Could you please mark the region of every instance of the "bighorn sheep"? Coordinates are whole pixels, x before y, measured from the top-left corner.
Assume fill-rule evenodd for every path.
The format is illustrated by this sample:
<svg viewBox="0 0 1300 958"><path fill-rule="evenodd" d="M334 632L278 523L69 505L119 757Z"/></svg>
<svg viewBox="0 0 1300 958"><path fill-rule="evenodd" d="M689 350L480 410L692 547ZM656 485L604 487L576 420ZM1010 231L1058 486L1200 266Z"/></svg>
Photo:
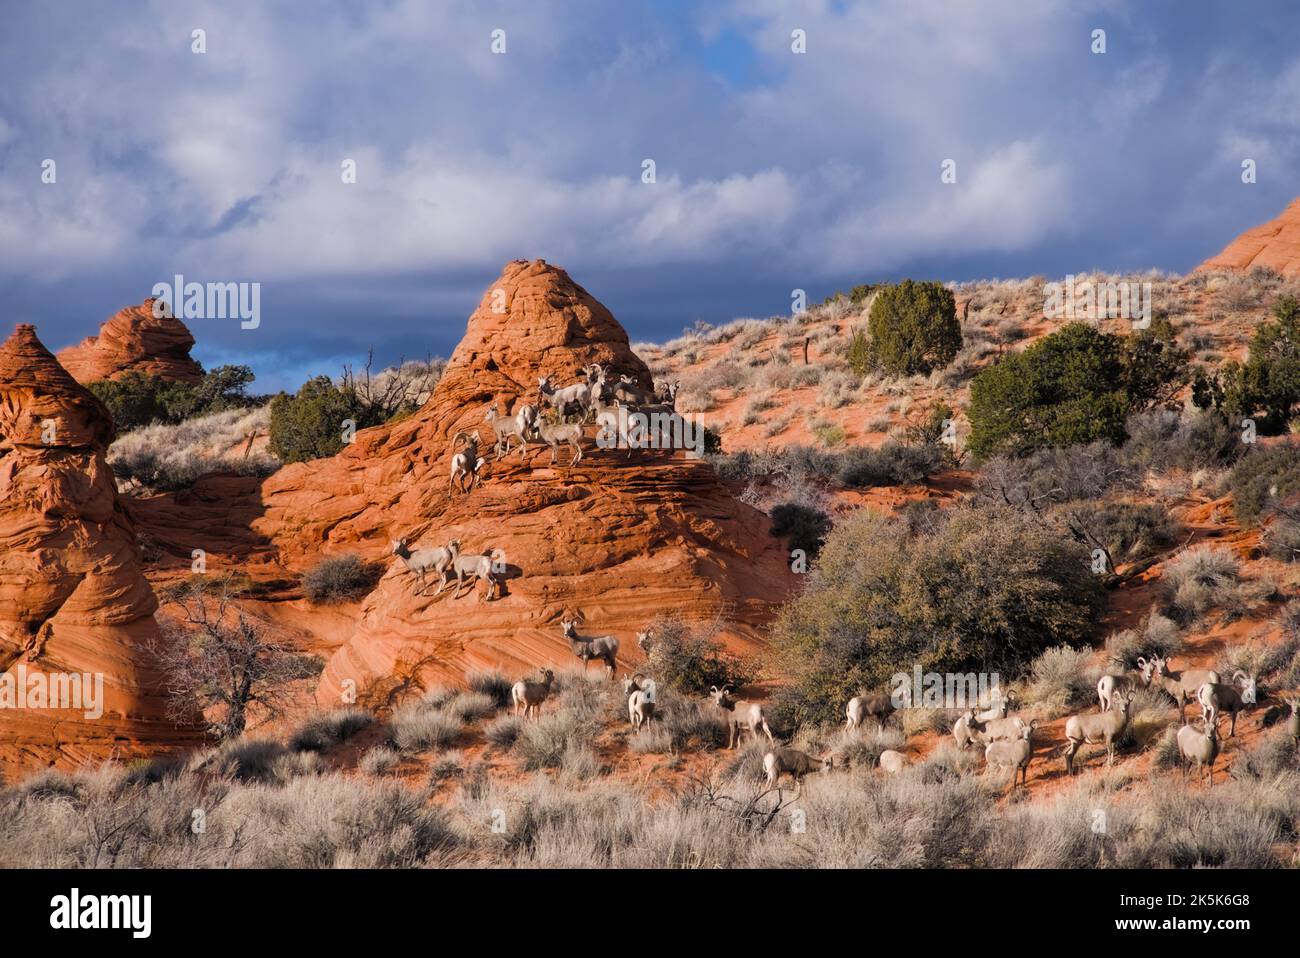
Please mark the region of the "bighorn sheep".
<svg viewBox="0 0 1300 958"><path fill-rule="evenodd" d="M1170 658L1155 658L1153 682L1173 698L1180 708L1180 720L1185 722L1185 705L1195 700L1196 694L1201 685L1208 683L1215 684L1220 683L1220 677L1217 671L1206 669L1187 669L1179 671L1173 671L1169 669Z"/></svg>
<svg viewBox="0 0 1300 958"><path fill-rule="evenodd" d="M655 399L662 402L665 401L675 404L675 399L680 387L680 381L674 381L670 382L660 382L655 385Z"/></svg>
<svg viewBox="0 0 1300 958"><path fill-rule="evenodd" d="M1008 716L1000 718L994 718L972 726L971 731L971 737L975 743L986 745L990 742L997 741L1013 741L1023 735L1023 730L1029 725L1020 716Z"/></svg>
<svg viewBox="0 0 1300 958"><path fill-rule="evenodd" d="M1290 709L1290 714L1287 721L1287 734L1291 739L1294 746L1300 746L1300 699L1290 699L1286 701Z"/></svg>
<svg viewBox="0 0 1300 958"><path fill-rule="evenodd" d="M566 619L561 620L562 632L574 655L583 661L585 672L591 660L602 660L610 676L614 674L616 667L616 658L619 647L619 641L615 636L588 637L580 636L576 631L576 625L579 619Z"/></svg>
<svg viewBox="0 0 1300 958"><path fill-rule="evenodd" d="M580 413L580 421L586 417L591 385L587 380L558 389L551 383L549 377L543 376L538 381L539 392L544 402L554 408L563 423L569 406L576 406Z"/></svg>
<svg viewBox="0 0 1300 958"><path fill-rule="evenodd" d="M515 419L519 426L520 434L525 437L530 437L534 435L539 418L539 412L537 407L531 404L522 404L516 412Z"/></svg>
<svg viewBox="0 0 1300 958"><path fill-rule="evenodd" d="M766 775L768 788L775 787L781 775L788 774L793 780L797 789L801 786L803 777L810 773L820 771L824 773L830 771L833 766L832 757L818 758L796 749L788 747L778 747L765 753L763 760L763 767Z"/></svg>
<svg viewBox="0 0 1300 958"><path fill-rule="evenodd" d="M1123 673L1103 675L1098 681L1097 691L1101 713L1109 710L1115 694L1125 694L1150 686L1156 665L1155 658L1149 661L1143 657L1137 658L1138 670L1129 670Z"/></svg>
<svg viewBox="0 0 1300 958"><path fill-rule="evenodd" d="M1022 727L1019 737L1012 740L1000 740L988 742L985 747L985 759L988 766L1008 767L1012 769L1011 788L1016 788L1017 775L1021 777L1021 782L1027 789L1027 771L1033 755L1032 735L1039 725L1038 720L1034 720Z"/></svg>
<svg viewBox="0 0 1300 958"><path fill-rule="evenodd" d="M733 698L727 691L732 687L728 684L721 689L715 686L711 686L711 697L720 710L724 712L728 725L728 748L733 749L738 745L741 729L748 729L756 739L760 726L771 743L774 739L759 703Z"/></svg>
<svg viewBox="0 0 1300 958"><path fill-rule="evenodd" d="M653 646L653 641L652 630L648 629L644 631L637 632L637 643L639 647L648 656Z"/></svg>
<svg viewBox="0 0 1300 958"><path fill-rule="evenodd" d="M632 377L626 374L622 374L619 379L613 386L613 395L616 399L639 406L652 403L656 398L656 394L646 390L639 386Z"/></svg>
<svg viewBox="0 0 1300 958"><path fill-rule="evenodd" d="M455 539L446 546L451 554L450 571L456 575L456 585L452 599L461 597L461 590L464 579L469 578L469 591L473 591L477 581L482 580L487 583L485 594L480 596L480 602L485 598L489 601L499 596L498 584L494 574L494 565L504 561L504 553L499 549L493 549L486 555L470 554L460 555L460 542Z"/></svg>
<svg viewBox="0 0 1300 958"><path fill-rule="evenodd" d="M851 731L860 727L867 717L874 717L881 726L897 710L892 694L887 692L876 692L853 697L848 702L845 709L846 721L846 729ZM909 697L904 694L904 702Z"/></svg>
<svg viewBox="0 0 1300 958"><path fill-rule="evenodd" d="M410 550L406 538L399 538L391 543L391 553L402 559L407 569L416 575L417 594L425 594L425 574L432 570L440 576L439 593L446 580L446 572L451 560L451 554L446 547L427 548Z"/></svg>
<svg viewBox="0 0 1300 958"><path fill-rule="evenodd" d="M632 676L624 675L624 692L627 697L629 719L635 730L640 730L643 725L654 719L656 706L656 684L654 680L638 673Z"/></svg>
<svg viewBox="0 0 1300 958"><path fill-rule="evenodd" d="M1257 679L1241 670L1235 670L1232 684L1214 683L1206 683L1197 690L1196 697L1202 709L1202 716L1207 722L1215 723L1221 713L1226 712L1231 716L1230 737L1235 737L1235 724L1238 713L1245 710L1246 706L1255 704L1257 697Z"/></svg>
<svg viewBox="0 0 1300 958"><path fill-rule="evenodd" d="M499 460L510 451L511 438L516 438L520 441L520 450L526 450L528 442L527 438L528 426L518 415L508 418L502 417L496 406L492 405L488 407L486 414L486 421L492 426L495 436L495 458Z"/></svg>
<svg viewBox="0 0 1300 958"><path fill-rule="evenodd" d="M1078 749L1083 743L1094 744L1105 744L1108 755L1107 765L1113 764L1115 746L1129 724L1134 693L1130 692L1112 701L1112 710L1103 713L1071 716L1066 723L1065 732L1067 743L1065 750L1065 758L1068 774L1074 775L1073 759Z"/></svg>
<svg viewBox="0 0 1300 958"><path fill-rule="evenodd" d="M959 749L964 750L971 745L979 741L978 735L983 732L983 724L978 721L976 710L968 709L954 722L952 733Z"/></svg>
<svg viewBox="0 0 1300 958"><path fill-rule="evenodd" d="M511 690L511 694L514 707L514 714L518 715L522 706L525 720L532 714L534 718L540 715L541 704L550 696L554 680L553 670L547 669L544 673L544 680L540 682L523 679L515 683Z"/></svg>
<svg viewBox="0 0 1300 958"><path fill-rule="evenodd" d="M471 491L478 480L480 470L487 460L478 455L478 447L481 440L477 430L471 436L459 431L452 440L452 448L456 450L458 442L464 437L464 447L453 455L451 463L449 492L454 494L456 483L459 477L462 492L467 493ZM465 484L467 477L470 479L468 489Z"/></svg>
<svg viewBox="0 0 1300 958"><path fill-rule="evenodd" d="M571 467L583 458L581 443L583 428L581 424L575 423L562 423L554 424L543 420L538 423L538 432L542 440L550 446L552 455L551 464L556 462L558 449L561 444L566 443L573 449L574 454L569 465Z"/></svg>
<svg viewBox="0 0 1300 958"><path fill-rule="evenodd" d="M1204 732L1198 731L1190 725L1184 725L1178 730L1177 741L1183 764L1184 778L1188 770L1188 763L1192 763L1199 769L1203 764L1206 768L1209 785L1212 787L1212 766L1219 752L1219 743L1217 735L1217 722L1206 720Z"/></svg>
<svg viewBox="0 0 1300 958"><path fill-rule="evenodd" d="M880 753L878 760L878 766L885 772L892 775L897 774L907 765L906 758L902 753L895 750L888 749Z"/></svg>

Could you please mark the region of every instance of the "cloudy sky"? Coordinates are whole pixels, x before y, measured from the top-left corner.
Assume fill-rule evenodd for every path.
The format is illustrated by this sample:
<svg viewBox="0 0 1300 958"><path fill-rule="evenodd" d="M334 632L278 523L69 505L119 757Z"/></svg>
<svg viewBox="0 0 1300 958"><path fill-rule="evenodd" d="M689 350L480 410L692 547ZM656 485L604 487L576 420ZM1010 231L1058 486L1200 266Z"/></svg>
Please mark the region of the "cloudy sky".
<svg viewBox="0 0 1300 958"><path fill-rule="evenodd" d="M200 282L261 282L261 327L246 331L227 319L191 321L203 364L251 363L263 389L295 388L309 372L334 372L373 346L380 360L448 353L463 332L465 318L508 259L540 257L562 265L617 315L635 339L666 339L694 322L788 313L792 288L815 300L854 283L907 276L948 279L1154 268L1184 272L1247 227L1275 216L1300 190L1300 4L1293 1L867 0L856 2L561 0L352 3L121 3L6 0L0 8L0 286L11 322L32 321L52 349L70 344L177 272ZM1257 162L1257 183L1241 183L1242 159ZM356 161L356 183L342 182L343 160ZM943 161L955 161L956 183L941 182ZM193 53L193 30L205 30L206 53ZM42 183L44 160L56 161L56 182ZM644 160L654 160L656 183L642 183ZM505 53L493 53L493 30L504 30ZM794 30L806 35L806 53L792 52ZM1105 53L1091 52L1097 30L1105 30Z"/></svg>

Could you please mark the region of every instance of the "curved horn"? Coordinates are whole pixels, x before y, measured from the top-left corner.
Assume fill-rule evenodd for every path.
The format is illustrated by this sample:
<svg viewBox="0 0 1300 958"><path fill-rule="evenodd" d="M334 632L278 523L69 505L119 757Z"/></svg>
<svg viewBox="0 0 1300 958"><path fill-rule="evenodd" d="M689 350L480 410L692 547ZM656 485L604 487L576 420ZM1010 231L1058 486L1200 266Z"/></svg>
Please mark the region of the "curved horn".
<svg viewBox="0 0 1300 958"><path fill-rule="evenodd" d="M1237 681L1239 676L1247 682L1250 682L1250 676L1241 669L1237 669L1232 676L1234 683Z"/></svg>

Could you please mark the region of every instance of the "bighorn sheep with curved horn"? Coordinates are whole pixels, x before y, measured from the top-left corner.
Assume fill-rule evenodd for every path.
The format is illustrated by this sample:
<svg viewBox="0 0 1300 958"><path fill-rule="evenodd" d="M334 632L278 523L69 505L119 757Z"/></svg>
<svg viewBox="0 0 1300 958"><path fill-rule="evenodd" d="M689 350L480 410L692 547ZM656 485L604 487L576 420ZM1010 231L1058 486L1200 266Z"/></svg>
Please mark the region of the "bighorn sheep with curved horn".
<svg viewBox="0 0 1300 958"><path fill-rule="evenodd" d="M741 729L748 729L756 739L760 726L771 743L775 740L766 720L760 703L733 698L728 693L732 686L728 684L720 688L711 685L711 697L720 710L725 713L724 717L728 724L729 739L728 748L733 749L738 745Z"/></svg>
<svg viewBox="0 0 1300 958"><path fill-rule="evenodd" d="M1185 705L1195 700L1199 688L1206 683L1215 684L1221 683L1219 673L1215 670L1199 668L1170 671L1169 666L1170 658L1155 658L1153 684L1157 685L1175 700L1180 710L1180 721L1185 722Z"/></svg>
<svg viewBox="0 0 1300 958"><path fill-rule="evenodd" d="M461 492L468 494L475 486L479 477L479 472L487 460L479 455L478 449L481 441L478 431L467 435L464 431L456 433L452 441L452 448L456 449L458 443L464 440L464 447L452 456L450 474L449 493L453 495L458 478L460 481ZM469 482L468 488L465 483L468 476Z"/></svg>
<svg viewBox="0 0 1300 958"><path fill-rule="evenodd" d="M1097 691L1101 713L1110 710L1111 703L1117 694L1122 695L1150 686L1156 667L1156 659L1148 660L1142 656L1136 659L1139 669L1117 674L1105 674L1098 680Z"/></svg>
<svg viewBox="0 0 1300 958"><path fill-rule="evenodd" d="M574 619L562 618L561 625L563 635L575 655L584 662L584 673L591 660L602 660L610 676L614 675L616 667L616 658L619 647L619 640L613 636L588 637L579 635L576 631L576 624L584 619L580 611Z"/></svg>
<svg viewBox="0 0 1300 958"><path fill-rule="evenodd" d="M1245 710L1247 706L1256 704L1258 692L1256 677L1250 675L1239 669L1234 672L1232 683L1206 683L1199 687L1195 697L1201 706L1203 718L1210 723L1216 723L1219 715L1225 712L1231 716L1230 737L1235 737L1235 724L1238 713Z"/></svg>

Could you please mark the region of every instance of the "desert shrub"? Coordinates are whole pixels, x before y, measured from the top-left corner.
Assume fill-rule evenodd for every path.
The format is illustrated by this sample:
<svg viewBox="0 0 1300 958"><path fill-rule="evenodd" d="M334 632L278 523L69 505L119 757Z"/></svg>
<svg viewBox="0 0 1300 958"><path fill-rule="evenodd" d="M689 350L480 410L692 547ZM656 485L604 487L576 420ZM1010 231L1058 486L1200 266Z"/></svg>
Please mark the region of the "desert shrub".
<svg viewBox="0 0 1300 958"><path fill-rule="evenodd" d="M1290 422L1300 401L1300 301L1290 295L1282 295L1274 304L1274 319L1257 325L1253 333L1246 362L1228 361L1216 373L1199 375L1194 385L1193 398L1198 406L1222 408L1234 420L1243 417L1258 418L1261 432L1279 432Z"/></svg>
<svg viewBox="0 0 1300 958"><path fill-rule="evenodd" d="M421 701L404 705L395 710L390 721L390 738L394 747L402 752L417 752L445 748L460 736L463 726L461 721L457 716L435 709L431 709Z"/></svg>
<svg viewBox="0 0 1300 958"><path fill-rule="evenodd" d="M541 716L537 721L525 723L514 746L523 759L525 768L530 771L546 768L561 768L571 743L578 743L588 734L577 717L565 710Z"/></svg>
<svg viewBox="0 0 1300 958"><path fill-rule="evenodd" d="M1186 647L1186 641L1176 623L1156 612L1151 612L1139 628L1118 630L1110 635L1105 642L1105 648L1112 666L1120 670L1134 670L1138 668L1138 658L1149 659L1156 657L1166 658L1183 652Z"/></svg>
<svg viewBox="0 0 1300 958"><path fill-rule="evenodd" d="M926 374L951 362L962 345L961 327L955 313L955 301L952 291L939 283L906 281L880 289L872 302L868 322L872 357L884 370L893 375Z"/></svg>
<svg viewBox="0 0 1300 958"><path fill-rule="evenodd" d="M771 535L785 539L792 550L803 550L810 559L817 555L832 524L829 516L821 510L795 502L787 502L775 506L769 515L772 521Z"/></svg>
<svg viewBox="0 0 1300 958"><path fill-rule="evenodd" d="M455 716L463 723L470 723L486 717L494 715L497 709L497 700L491 695L483 693L469 691L458 694L443 706L442 710L448 714Z"/></svg>
<svg viewBox="0 0 1300 958"><path fill-rule="evenodd" d="M650 671L670 687L689 694L704 694L713 686L721 687L728 684L738 687L750 681L753 676L742 660L727 651L716 637L718 624L698 630L692 628L685 620L675 616L659 616L649 624L654 638L648 660Z"/></svg>
<svg viewBox="0 0 1300 958"><path fill-rule="evenodd" d="M466 677L466 684L470 691L482 694L490 697L498 708L503 708L511 705L513 684L502 672L494 670L490 671L476 670L470 672Z"/></svg>
<svg viewBox="0 0 1300 958"><path fill-rule="evenodd" d="M1229 473L1227 485L1233 499L1235 517L1244 525L1249 526L1258 521L1275 501L1284 500L1300 492L1300 443L1287 442L1265 447L1253 446L1240 460Z"/></svg>
<svg viewBox="0 0 1300 958"><path fill-rule="evenodd" d="M1052 503L1060 504L1101 498L1113 491L1140 488L1141 474L1119 450L1105 441L1063 448L1037 450L1021 458L997 457L983 463L977 481L977 490L982 501L1007 504L1017 507L1039 507Z"/></svg>
<svg viewBox="0 0 1300 958"><path fill-rule="evenodd" d="M875 450L864 447L855 447L844 452L836 466L835 475L847 487L868 487L912 484L922 481L927 475L940 469L944 463L945 450L937 444L904 445L887 441Z"/></svg>
<svg viewBox="0 0 1300 958"><path fill-rule="evenodd" d="M1221 412L1214 410L1194 411L1185 415L1172 409L1158 408L1131 415L1126 425L1128 439L1124 446L1124 456L1140 468L1162 472L1174 469L1189 471L1205 468L1217 468L1231 464L1247 447L1241 440L1241 432Z"/></svg>
<svg viewBox="0 0 1300 958"><path fill-rule="evenodd" d="M314 604L326 604L352 601L360 598L372 590L381 572L373 565L352 554L325 558L302 575L302 588L308 600Z"/></svg>
<svg viewBox="0 0 1300 958"><path fill-rule="evenodd" d="M434 787L450 779L458 777L464 772L464 757L460 751L449 751L436 757L430 766L428 780L430 787Z"/></svg>
<svg viewBox="0 0 1300 958"><path fill-rule="evenodd" d="M374 717L370 712L353 708L343 708L314 717L297 729L290 739L289 746L292 751L323 751L346 740L374 722Z"/></svg>
<svg viewBox="0 0 1300 958"><path fill-rule="evenodd" d="M895 673L911 673L914 666L935 673L998 672L1004 676L1020 672L1044 649L1061 644L1076 645L1090 638L1101 603L1101 585L1089 571L1086 548L1057 536L1029 516L1005 508L955 508L923 529L909 530L905 522L862 509L836 526L828 537L817 567L803 593L786 605L775 627L773 641L792 681L800 723L838 721L840 708L859 688L884 688Z"/></svg>
<svg viewBox="0 0 1300 958"><path fill-rule="evenodd" d="M489 723L484 730L484 735L488 742L500 748L507 749L513 747L524 727L524 720L522 716L510 715L504 715Z"/></svg>
<svg viewBox="0 0 1300 958"><path fill-rule="evenodd" d="M1118 502L1114 503L1085 503L1070 511L1071 524L1087 532L1091 539L1103 544L1115 561L1136 561L1158 553L1177 544L1180 528L1164 507L1155 504Z"/></svg>
<svg viewBox="0 0 1300 958"><path fill-rule="evenodd" d="M690 749L708 750L726 746L728 733L718 709L710 703L660 692L654 725L656 731L661 730L666 734L668 748L662 751L682 751ZM654 738L655 745L662 744L662 739Z"/></svg>
<svg viewBox="0 0 1300 958"><path fill-rule="evenodd" d="M904 733L897 729L872 724L868 727L840 731L831 743L830 748L835 765L873 769L878 765L880 754L887 750L902 750L906 744Z"/></svg>
<svg viewBox="0 0 1300 958"><path fill-rule="evenodd" d="M401 761L400 753L387 746L381 745L368 749L362 756L358 764L359 769L365 774L377 777L391 773Z"/></svg>
<svg viewBox="0 0 1300 958"><path fill-rule="evenodd" d="M134 481L153 491L170 491L187 488L200 476L216 472L233 472L240 475L265 476L275 471L281 463L262 451L253 452L247 442L250 435L266 432L270 409L264 406L251 409L232 409L192 418L176 424L155 423L137 428L118 437L108 450L108 460L117 479L124 482Z"/></svg>
<svg viewBox="0 0 1300 958"><path fill-rule="evenodd" d="M310 752L294 753L275 740L241 738L228 741L213 751L196 756L191 766L194 770L207 772L239 782L252 782L283 784L298 776L315 774L320 770L317 756Z"/></svg>
<svg viewBox="0 0 1300 958"><path fill-rule="evenodd" d="M1236 557L1229 549L1203 545L1184 550L1165 565L1163 579L1170 604L1179 619L1185 622L1193 621L1214 607L1227 603L1238 588L1240 565Z"/></svg>
<svg viewBox="0 0 1300 958"><path fill-rule="evenodd" d="M1284 562L1293 562L1300 558L1300 520L1289 515L1279 515L1262 530L1261 537L1263 548L1270 557Z"/></svg>
<svg viewBox="0 0 1300 958"><path fill-rule="evenodd" d="M1035 659L1029 671L1028 695L1031 701L1044 704L1055 710L1079 707L1089 703L1094 698L1095 682L1089 667L1090 652L1063 645L1047 649Z"/></svg>
<svg viewBox="0 0 1300 958"><path fill-rule="evenodd" d="M1021 456L1039 448L1104 441L1117 445L1126 439L1125 423L1130 414L1171 400L1186 380L1187 355L1175 344L1167 324L1127 336L1104 333L1089 324L1070 323L1019 353L1011 354L974 377L968 414L972 426L967 448L980 460L997 455Z"/></svg>
<svg viewBox="0 0 1300 958"><path fill-rule="evenodd" d="M833 447L843 443L847 435L844 429L837 424L828 422L818 422L813 425L812 430L815 437L824 445L828 447Z"/></svg>

